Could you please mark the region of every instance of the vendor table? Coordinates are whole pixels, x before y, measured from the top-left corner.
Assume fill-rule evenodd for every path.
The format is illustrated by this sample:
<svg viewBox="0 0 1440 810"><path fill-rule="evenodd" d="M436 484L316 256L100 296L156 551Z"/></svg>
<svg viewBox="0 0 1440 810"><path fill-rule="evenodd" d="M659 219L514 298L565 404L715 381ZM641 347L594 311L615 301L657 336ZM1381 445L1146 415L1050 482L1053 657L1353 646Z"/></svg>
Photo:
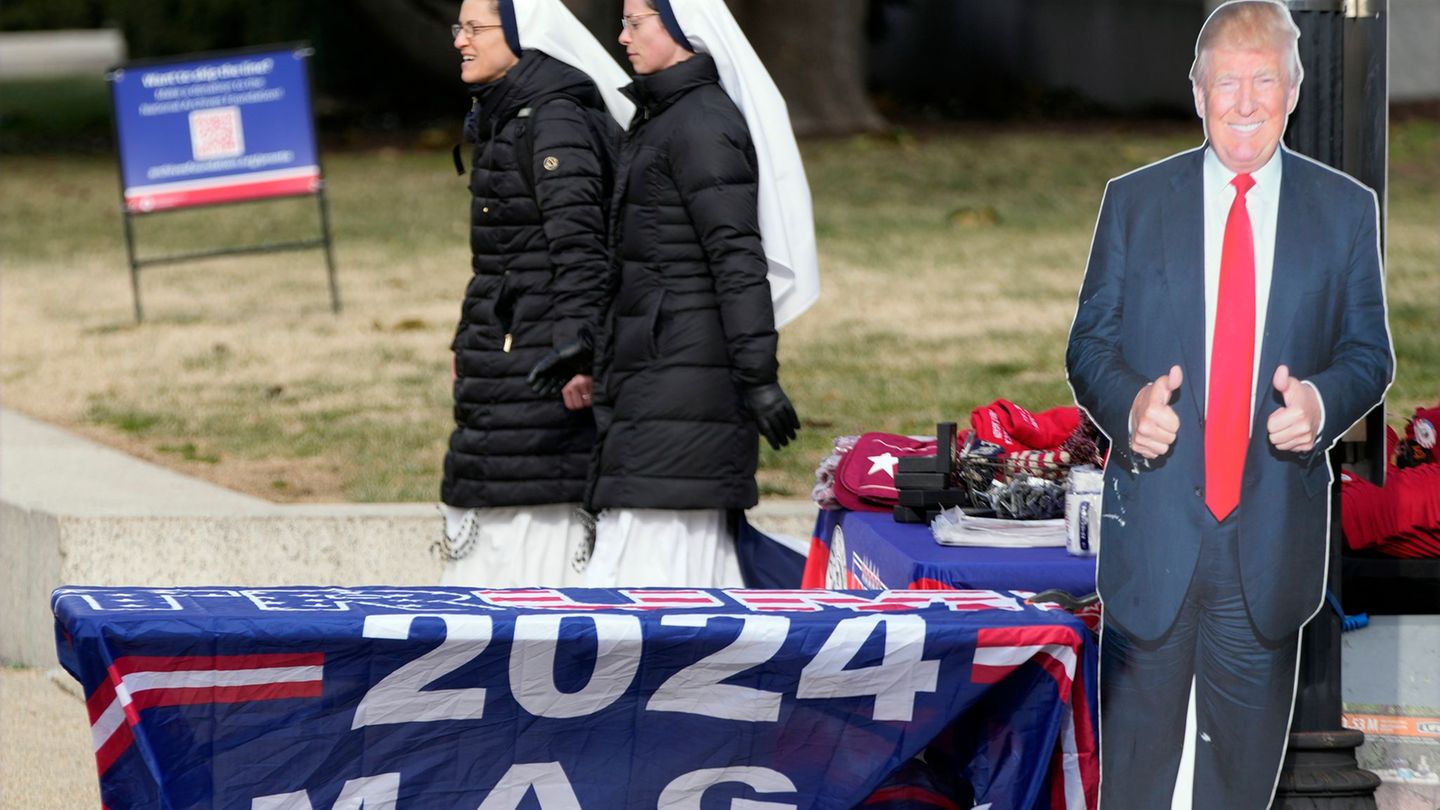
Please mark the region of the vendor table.
<svg viewBox="0 0 1440 810"><path fill-rule="evenodd" d="M1038 592L1056 587L1079 597L1095 592L1095 558L1070 556L1064 548L1004 548L943 546L935 542L928 525L896 523L889 513L822 510L818 517L803 585L810 587L897 589L973 588Z"/></svg>
<svg viewBox="0 0 1440 810"><path fill-rule="evenodd" d="M357 810L382 807L484 810L611 808L851 808L874 796L874 807L932 790L965 794L993 808L1095 808L1097 782L1095 649L1082 623L1062 611L1026 605L1016 594L989 591L573 590L471 590L455 588L66 588L52 595L60 661L84 685L104 804L111 810L140 807ZM923 784L885 781L924 749L930 772Z"/></svg>

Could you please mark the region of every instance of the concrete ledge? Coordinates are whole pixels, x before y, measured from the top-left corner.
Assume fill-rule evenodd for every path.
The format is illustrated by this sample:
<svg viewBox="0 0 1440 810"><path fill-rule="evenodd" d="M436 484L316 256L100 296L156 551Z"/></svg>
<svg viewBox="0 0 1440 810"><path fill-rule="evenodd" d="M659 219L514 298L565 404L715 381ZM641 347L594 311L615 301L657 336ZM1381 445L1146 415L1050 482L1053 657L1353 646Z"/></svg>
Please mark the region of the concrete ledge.
<svg viewBox="0 0 1440 810"><path fill-rule="evenodd" d="M443 563L432 548L441 530L441 520L432 504L275 504L190 478L78 437L34 419L0 408L0 616L0 660L49 669L55 661L50 592L61 585L140 586L428 585L438 583ZM747 515L760 530L804 540L814 524L815 507L807 501L767 501Z"/></svg>
<svg viewBox="0 0 1440 810"><path fill-rule="evenodd" d="M98 29L0 33L0 79L23 79L65 76L90 76L98 78L109 68L125 61L127 52L126 43L120 31L112 29Z"/></svg>

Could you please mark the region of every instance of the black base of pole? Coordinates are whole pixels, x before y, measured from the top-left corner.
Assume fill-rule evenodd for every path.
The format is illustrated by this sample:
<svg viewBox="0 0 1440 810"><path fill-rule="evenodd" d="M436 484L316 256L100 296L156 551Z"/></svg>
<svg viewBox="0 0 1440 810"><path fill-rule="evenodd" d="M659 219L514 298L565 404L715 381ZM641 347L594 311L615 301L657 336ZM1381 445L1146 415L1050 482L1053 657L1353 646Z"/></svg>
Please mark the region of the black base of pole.
<svg viewBox="0 0 1440 810"><path fill-rule="evenodd" d="M1363 732L1344 729L1331 731L1291 732L1272 808L1281 810L1376 810L1374 794L1381 781L1374 773L1359 768L1354 752L1364 740Z"/></svg>

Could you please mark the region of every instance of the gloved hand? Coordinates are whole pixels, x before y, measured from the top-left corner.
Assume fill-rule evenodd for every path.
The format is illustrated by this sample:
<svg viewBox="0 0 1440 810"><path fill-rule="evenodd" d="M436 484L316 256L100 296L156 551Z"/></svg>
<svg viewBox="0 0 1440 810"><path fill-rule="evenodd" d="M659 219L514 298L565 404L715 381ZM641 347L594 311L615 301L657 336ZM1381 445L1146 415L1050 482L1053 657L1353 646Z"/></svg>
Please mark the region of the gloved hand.
<svg viewBox="0 0 1440 810"><path fill-rule="evenodd" d="M775 450L779 450L794 439L800 426L798 417L790 401L777 382L745 388L744 393L745 403L754 417L761 433Z"/></svg>
<svg viewBox="0 0 1440 810"><path fill-rule="evenodd" d="M538 393L544 396L554 396L560 393L562 387L578 374L589 373L593 363L593 343L588 330L582 329L576 339L549 352L537 362L527 377L527 383Z"/></svg>

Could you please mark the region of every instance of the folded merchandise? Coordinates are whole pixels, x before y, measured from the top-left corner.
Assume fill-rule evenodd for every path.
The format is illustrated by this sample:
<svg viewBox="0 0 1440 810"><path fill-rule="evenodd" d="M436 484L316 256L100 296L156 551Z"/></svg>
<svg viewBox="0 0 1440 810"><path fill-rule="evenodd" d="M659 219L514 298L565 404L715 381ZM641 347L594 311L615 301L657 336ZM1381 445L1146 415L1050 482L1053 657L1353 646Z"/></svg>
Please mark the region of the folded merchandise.
<svg viewBox="0 0 1440 810"><path fill-rule="evenodd" d="M816 470L816 483L812 490L812 499L821 509L836 510L843 508L834 493L837 470L840 462L848 451L853 448L860 437L853 435L836 437L831 453L821 461Z"/></svg>
<svg viewBox="0 0 1440 810"><path fill-rule="evenodd" d="M931 524L932 533L937 543L949 546L983 546L1009 548L1062 547L1066 545L1064 519L1030 520L1017 520L970 516L958 507L946 509L937 514Z"/></svg>

